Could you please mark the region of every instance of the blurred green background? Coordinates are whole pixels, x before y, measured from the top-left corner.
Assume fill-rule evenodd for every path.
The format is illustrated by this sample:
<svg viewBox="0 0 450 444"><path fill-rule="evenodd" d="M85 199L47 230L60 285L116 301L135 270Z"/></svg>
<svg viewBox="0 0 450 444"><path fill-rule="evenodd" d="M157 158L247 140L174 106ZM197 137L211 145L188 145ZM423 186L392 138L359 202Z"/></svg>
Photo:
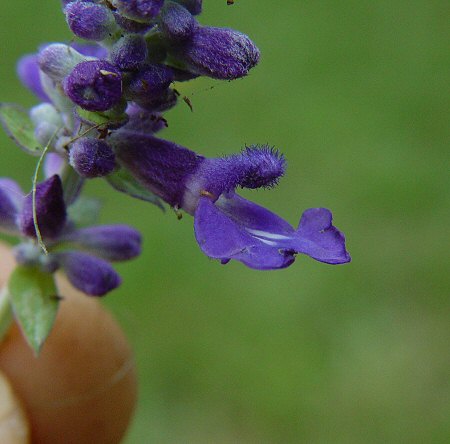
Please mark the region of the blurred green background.
<svg viewBox="0 0 450 444"><path fill-rule="evenodd" d="M257 272L235 262L224 266L205 257L196 245L190 216L178 221L173 213L116 194L98 179L89 184L88 193L105 201L102 221L130 223L144 232L145 252L137 261L117 266L124 279L122 287L104 300L123 325L136 352L140 379L140 401L126 443L450 443L450 334L448 236L449 196L449 110L448 3L443 1L302 1L238 0L230 7L225 0L205 0L201 23L236 28L250 35L262 50L261 64L245 79L230 83L203 79L178 87L193 102L193 113L182 103L167 115L170 127L161 135L211 157L237 151L247 143L269 143L281 149L289 160L288 173L275 190L244 193L296 224L304 208L322 206L332 209L336 225L346 233L353 263L343 266L328 266L300 256L291 268L275 272ZM29 105L37 103L15 78L15 62L20 55L34 51L41 42L70 40L57 0L18 0L1 4L1 100ZM2 132L0 175L12 175L27 189L36 159L26 157Z"/></svg>

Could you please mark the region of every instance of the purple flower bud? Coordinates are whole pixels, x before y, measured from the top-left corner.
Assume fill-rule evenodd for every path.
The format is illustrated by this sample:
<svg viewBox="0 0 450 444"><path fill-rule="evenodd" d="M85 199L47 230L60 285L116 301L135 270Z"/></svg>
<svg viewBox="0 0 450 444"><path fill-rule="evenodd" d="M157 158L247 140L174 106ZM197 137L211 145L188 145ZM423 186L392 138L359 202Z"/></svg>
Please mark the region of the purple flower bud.
<svg viewBox="0 0 450 444"><path fill-rule="evenodd" d="M85 228L76 230L62 237L60 241L67 242L72 242L78 245L83 249L89 252L109 261L122 261L131 259L137 256L141 253L141 236L138 231L126 225L104 225Z"/></svg>
<svg viewBox="0 0 450 444"><path fill-rule="evenodd" d="M186 8L169 0L163 7L159 19L159 26L165 37L173 41L182 41L189 38L197 27L197 22Z"/></svg>
<svg viewBox="0 0 450 444"><path fill-rule="evenodd" d="M224 80L231 80L242 77L247 75L250 69L254 67L259 61L259 50L251 40L246 35L232 29L208 27L198 27L191 38L185 44L173 47L174 56L184 63L189 70L197 74Z"/></svg>
<svg viewBox="0 0 450 444"><path fill-rule="evenodd" d="M9 233L15 233L18 231L17 226L17 220L23 198L23 194L18 184L12 180L5 178L0 178L0 231L5 231Z"/></svg>
<svg viewBox="0 0 450 444"><path fill-rule="evenodd" d="M42 103L31 108L29 114L31 119L35 125L37 125L42 122L52 123L57 126L62 127L63 125L63 121L61 117L60 113L52 104L48 103Z"/></svg>
<svg viewBox="0 0 450 444"><path fill-rule="evenodd" d="M169 88L156 98L152 99L140 99L136 98L135 101L136 103L146 110L153 113L161 113L166 111L170 109L176 105L178 97L174 90Z"/></svg>
<svg viewBox="0 0 450 444"><path fill-rule="evenodd" d="M120 102L122 94L122 80L120 71L111 64L103 60L93 60L79 63L64 80L63 87L66 94L72 101L84 109L91 111L105 111L111 108Z"/></svg>
<svg viewBox="0 0 450 444"><path fill-rule="evenodd" d="M105 141L97 139L85 137L83 137L76 140L72 145L70 149L69 160L70 165L83 177L92 178L105 176L113 171L115 167L115 157L113 152L109 145Z"/></svg>
<svg viewBox="0 0 450 444"><path fill-rule="evenodd" d="M74 49L67 45L58 43L57 43L46 46L39 54L38 57L39 68L54 81L60 81L69 74L76 65L86 60L86 57L81 54Z"/></svg>
<svg viewBox="0 0 450 444"><path fill-rule="evenodd" d="M72 32L77 36L84 39L99 41L106 39L116 28L116 23L112 12L105 6L98 4L79 2L72 2L67 5L65 9L66 20Z"/></svg>
<svg viewBox="0 0 450 444"><path fill-rule="evenodd" d="M171 68L161 64L153 64L147 66L131 77L130 76L129 82L126 86L125 91L126 97L132 100L138 101L139 100L144 102L148 100L155 99L162 95L169 87L173 80L173 71Z"/></svg>
<svg viewBox="0 0 450 444"><path fill-rule="evenodd" d="M113 47L110 56L111 62L120 69L131 71L139 69L144 62L147 56L147 46L143 37L138 34L129 34L118 40Z"/></svg>
<svg viewBox="0 0 450 444"><path fill-rule="evenodd" d="M38 124L35 128L34 133L36 140L43 146L48 146L53 139L54 141L54 136L57 131L60 128L52 123L43 121Z"/></svg>
<svg viewBox="0 0 450 444"><path fill-rule="evenodd" d="M36 186L36 219L42 238L56 238L63 230L66 220L66 210L64 201L62 184L59 176L55 175ZM37 237L36 234L33 216L33 197L31 193L26 196L20 217L20 226L23 234L30 237Z"/></svg>
<svg viewBox="0 0 450 444"><path fill-rule="evenodd" d="M102 296L119 286L121 282L121 278L111 266L109 263L104 260L85 253L75 252L66 252L57 254L57 258L72 285L88 295L95 296Z"/></svg>
<svg viewBox="0 0 450 444"><path fill-rule="evenodd" d="M22 83L32 92L39 98L44 101L49 102L50 100L47 95L44 91L41 82L39 71L38 58L38 54L33 54L31 55L26 55L19 59L17 66L17 73Z"/></svg>
<svg viewBox="0 0 450 444"><path fill-rule="evenodd" d="M173 0L176 2L180 4L186 8L192 15L198 15L201 13L202 9L202 0Z"/></svg>
<svg viewBox="0 0 450 444"><path fill-rule="evenodd" d="M128 18L138 21L144 22L148 22L154 17L158 15L161 8L163 6L164 0L111 0L111 4L116 7L119 12Z"/></svg>

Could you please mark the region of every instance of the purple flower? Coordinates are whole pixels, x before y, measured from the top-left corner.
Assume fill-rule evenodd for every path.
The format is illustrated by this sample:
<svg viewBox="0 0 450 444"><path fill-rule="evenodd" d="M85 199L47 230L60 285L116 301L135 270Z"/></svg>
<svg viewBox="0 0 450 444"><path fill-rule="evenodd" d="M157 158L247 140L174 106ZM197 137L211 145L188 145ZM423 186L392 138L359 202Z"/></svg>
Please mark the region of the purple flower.
<svg viewBox="0 0 450 444"><path fill-rule="evenodd" d="M36 186L36 213L38 225L49 254L45 255L35 241L36 236L33 218L31 194L24 197L20 188L14 181L7 179L0 179L0 231L12 234L20 234L29 239L15 247L14 251L17 262L26 265L40 267L43 271L52 273L60 268L65 272L72 285L89 295L102 296L118 286L121 280L108 261L121 261L130 259L139 255L141 251L141 237L139 232L132 228L124 225L95 226L77 229L67 219L59 176L53 176Z"/></svg>
<svg viewBox="0 0 450 444"><path fill-rule="evenodd" d="M111 108L120 102L122 95L122 80L120 71L107 61L101 60L94 60L78 63L69 75L64 79L63 86L65 94L75 103L84 109L91 111L105 111Z"/></svg>
<svg viewBox="0 0 450 444"><path fill-rule="evenodd" d="M294 260L297 253L305 254L319 261L334 264L349 262L350 257L345 248L345 239L342 233L332 225L331 211L323 208L309 209L304 212L297 230L273 213L235 194L236 187L254 188L274 186L285 171L285 158L276 151L266 146L247 148L240 154L214 159L208 159L174 143L121 128L109 140L115 151L118 162L128 169L145 186L175 208L181 208L194 216L195 234L200 247L205 254L226 263L231 259L237 259L253 269L272 269L288 267Z"/></svg>
<svg viewBox="0 0 450 444"><path fill-rule="evenodd" d="M105 6L98 4L82 2L71 2L66 7L64 11L66 16L66 20L72 32L77 36L84 39L98 41L106 39L117 27L113 13Z"/></svg>
<svg viewBox="0 0 450 444"><path fill-rule="evenodd" d="M171 50L176 58L186 65L187 69L196 74L207 76L218 79L227 80L231 80L242 77L247 75L250 69L254 67L258 63L260 54L258 49L248 36L232 29L208 27L197 27L190 38L182 44L173 45Z"/></svg>
<svg viewBox="0 0 450 444"><path fill-rule="evenodd" d="M86 137L80 137L70 146L69 162L78 173L80 176L88 178L102 177L112 172L115 167L115 157L113 152L107 143L102 140Z"/></svg>

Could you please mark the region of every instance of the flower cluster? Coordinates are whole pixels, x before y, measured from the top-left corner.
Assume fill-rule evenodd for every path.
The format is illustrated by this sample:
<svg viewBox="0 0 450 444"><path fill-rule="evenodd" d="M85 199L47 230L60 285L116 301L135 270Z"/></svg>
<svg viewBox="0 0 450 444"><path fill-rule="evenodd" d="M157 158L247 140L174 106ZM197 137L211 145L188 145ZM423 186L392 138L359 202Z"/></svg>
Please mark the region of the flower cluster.
<svg viewBox="0 0 450 444"><path fill-rule="evenodd" d="M196 18L202 11L202 0L62 0L63 10L69 29L85 43L53 43L42 46L37 53L25 56L18 62L18 74L22 82L43 102L29 110L28 117L33 139L40 147L37 153L44 157L46 179L35 186L33 192L24 196L16 183L8 179L0 180L0 230L22 237L23 241L15 249L17 263L51 273L61 268L74 286L91 295L101 296L119 285L120 279L108 262L129 259L139 254L141 238L136 230L122 225L79 227L68 215L80 200L80 192L86 179L103 177L117 190L160 205L162 200L178 211L183 210L194 217L195 237L205 255L225 263L233 259L259 270L284 268L292 264L298 252L322 262L340 264L350 261L343 234L333 226L331 212L323 208L308 209L304 212L296 229L275 214L239 196L236 188L269 188L275 186L286 170L286 159L277 150L268 146L248 146L240 153L218 158L207 158L179 145L156 137L156 133L167 126L163 113L177 104L179 95L174 86L175 82L184 82L203 76L221 80L232 80L246 76L259 60L259 50L249 37L233 29L204 26ZM12 135L19 144L28 149L22 137ZM6 130L14 133L3 117Z"/></svg>

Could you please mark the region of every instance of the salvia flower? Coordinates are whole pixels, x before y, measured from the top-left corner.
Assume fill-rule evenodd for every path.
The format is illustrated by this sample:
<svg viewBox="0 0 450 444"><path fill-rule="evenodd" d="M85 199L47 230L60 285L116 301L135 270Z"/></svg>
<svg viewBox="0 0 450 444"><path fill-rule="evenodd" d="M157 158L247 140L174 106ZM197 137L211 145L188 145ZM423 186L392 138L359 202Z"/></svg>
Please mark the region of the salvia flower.
<svg viewBox="0 0 450 444"><path fill-rule="evenodd" d="M163 6L164 0L111 0L111 4L116 7L118 11L126 17L137 21L148 22L153 18L157 16L162 6Z"/></svg>
<svg viewBox="0 0 450 444"><path fill-rule="evenodd" d="M175 208L181 208L193 215L196 238L202 251L211 258L219 259L224 263L235 258L251 268L262 269L285 268L293 262L297 253L305 254L319 261L331 264L349 263L350 257L345 248L345 239L342 233L332 225L332 216L329 210L322 208L309 209L304 212L297 230L281 218L264 208L238 196L235 192L236 187L254 188L274 186L285 170L285 158L276 151L267 147L249 147L240 154L221 158L207 159L185 148L168 141L122 129L115 133L109 141L115 150L118 161L132 172L140 182Z"/></svg>
<svg viewBox="0 0 450 444"><path fill-rule="evenodd" d="M63 191L59 176L55 175L36 185L35 206L35 219L33 213L33 200L32 193L24 196L20 188L14 181L7 179L0 179L0 231L21 236L25 240L14 248L17 262L24 265L39 267L43 271L51 273L60 268L64 271L72 285L91 296L102 296L118 286L122 281L109 262L126 260L139 256L141 249L141 237L138 231L125 225L112 225L98 226L76 229L68 219L63 197ZM37 234L36 226L48 250L46 255L35 241Z"/></svg>

